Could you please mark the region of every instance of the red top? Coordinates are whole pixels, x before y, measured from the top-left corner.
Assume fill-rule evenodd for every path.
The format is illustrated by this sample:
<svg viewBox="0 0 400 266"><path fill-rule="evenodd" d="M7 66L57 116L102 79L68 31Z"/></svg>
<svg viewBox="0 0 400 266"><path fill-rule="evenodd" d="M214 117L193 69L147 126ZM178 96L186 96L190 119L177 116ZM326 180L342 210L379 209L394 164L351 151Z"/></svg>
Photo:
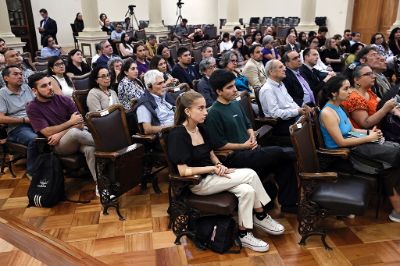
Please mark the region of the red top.
<svg viewBox="0 0 400 266"><path fill-rule="evenodd" d="M356 91L353 91L350 95L348 99L342 103L343 106L346 110L354 127L360 129L361 127L352 119L350 114L355 111L359 110L363 110L367 111L368 115L369 116L370 116L376 113L377 109L378 101L379 103L378 98L376 94L370 89L367 90L367 91L369 95L369 100L366 99L362 96Z"/></svg>

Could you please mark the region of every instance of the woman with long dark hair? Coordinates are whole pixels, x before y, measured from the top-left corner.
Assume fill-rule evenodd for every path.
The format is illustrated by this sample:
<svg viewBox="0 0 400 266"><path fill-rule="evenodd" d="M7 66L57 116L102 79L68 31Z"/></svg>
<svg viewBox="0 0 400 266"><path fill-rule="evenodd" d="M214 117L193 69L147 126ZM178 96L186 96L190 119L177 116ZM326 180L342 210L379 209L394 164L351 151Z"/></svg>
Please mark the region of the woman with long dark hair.
<svg viewBox="0 0 400 266"><path fill-rule="evenodd" d="M103 110L114 104L118 104L119 102L118 97L115 91L110 88L110 81L111 76L108 69L104 67L99 67L91 71L90 77L90 84L91 88L88 94L87 99L87 104L89 112L94 111L98 111Z"/></svg>
<svg viewBox="0 0 400 266"><path fill-rule="evenodd" d="M78 12L76 15L76 17L74 21L74 24L76 32L82 32L84 28L84 24L83 17L81 12Z"/></svg>
<svg viewBox="0 0 400 266"><path fill-rule="evenodd" d="M393 52L390 49L388 44L386 43L384 35L382 33L378 32L379 33L375 33L371 38L371 40L370 42L372 46L377 48L378 50L385 58L386 59L389 57L393 56Z"/></svg>
<svg viewBox="0 0 400 266"><path fill-rule="evenodd" d="M241 68L246 64L247 60L245 59L244 52L244 43L243 39L239 38L241 39L237 38L239 39L235 39L233 43L232 50L233 51L236 53L238 60L238 67Z"/></svg>
<svg viewBox="0 0 400 266"><path fill-rule="evenodd" d="M157 49L157 55L162 56L167 63L168 72L170 72L171 73L173 68L175 65L174 59L172 58L170 50L167 46L160 44Z"/></svg>
<svg viewBox="0 0 400 266"><path fill-rule="evenodd" d="M85 74L91 71L91 67L85 62L83 58L82 51L79 49L73 49L68 53L67 64L66 72L69 74L76 76L80 76Z"/></svg>
<svg viewBox="0 0 400 266"><path fill-rule="evenodd" d="M396 55L400 54L400 27L395 27L391 32L389 36L389 47L391 51L392 51L394 55Z"/></svg>
<svg viewBox="0 0 400 266"><path fill-rule="evenodd" d="M122 33L121 36L121 42L119 45L119 50L121 54L122 57L124 58L133 56L133 47L130 43L131 38L130 37L127 33Z"/></svg>
<svg viewBox="0 0 400 266"><path fill-rule="evenodd" d="M203 125L207 115L206 103L204 97L200 94L193 91L185 93L178 97L176 106L175 119L175 128L171 130L167 140L168 150L168 156L178 171L181 176L200 175L202 176L200 183L189 188L194 194L201 195L209 195L225 191L229 191L239 198L238 213L239 235L243 246L258 252L264 252L269 249L269 245L262 240L257 238L249 231L255 226L270 234L277 235L284 233L284 226L273 219L263 210L263 206L270 202L270 198L266 192L257 174L254 170L246 168L236 169L230 169L224 166L216 156L211 148L207 133ZM253 209L255 213L253 217Z"/></svg>
<svg viewBox="0 0 400 266"><path fill-rule="evenodd" d="M118 97L120 102L126 110L131 110L131 102L133 98L139 99L143 95L145 91L145 87L141 81L138 77L138 71L136 63L131 57L124 62L119 76L118 93Z"/></svg>
<svg viewBox="0 0 400 266"><path fill-rule="evenodd" d="M64 60L62 58L58 57L50 57L48 60L48 74L51 80L52 87L54 91L54 93L61 95L72 97L72 94L74 90L74 88L71 80L66 73L66 69Z"/></svg>

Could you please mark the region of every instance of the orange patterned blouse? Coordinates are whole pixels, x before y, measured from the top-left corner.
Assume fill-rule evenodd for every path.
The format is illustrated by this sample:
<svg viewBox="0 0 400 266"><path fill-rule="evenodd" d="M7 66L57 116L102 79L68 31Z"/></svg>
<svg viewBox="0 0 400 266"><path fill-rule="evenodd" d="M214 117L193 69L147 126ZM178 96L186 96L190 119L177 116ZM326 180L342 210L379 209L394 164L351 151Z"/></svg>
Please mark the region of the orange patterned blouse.
<svg viewBox="0 0 400 266"><path fill-rule="evenodd" d="M351 93L348 99L342 103L343 106L346 110L349 116L353 126L356 128L361 128L351 117L351 113L357 110L363 110L367 111L369 117L377 112L377 106L379 101L377 95L370 89L368 89L369 99L370 97L369 101L362 96L356 91L351 92Z"/></svg>

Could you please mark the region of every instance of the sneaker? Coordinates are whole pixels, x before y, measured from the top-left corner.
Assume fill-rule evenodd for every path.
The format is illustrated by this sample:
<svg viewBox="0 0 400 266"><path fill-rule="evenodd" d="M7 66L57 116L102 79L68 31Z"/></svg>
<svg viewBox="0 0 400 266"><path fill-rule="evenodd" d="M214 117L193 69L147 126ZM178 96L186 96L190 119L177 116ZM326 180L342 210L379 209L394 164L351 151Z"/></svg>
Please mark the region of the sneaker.
<svg viewBox="0 0 400 266"><path fill-rule="evenodd" d="M279 235L283 234L285 230L284 226L280 224L276 221L269 215L267 213L267 215L264 219L260 221L254 214L253 219L253 225L257 227L272 235Z"/></svg>
<svg viewBox="0 0 400 266"><path fill-rule="evenodd" d="M247 232L246 236L240 237L241 242L243 247L246 247L251 249L257 252L265 252L269 250L269 244L260 239L256 238L251 232Z"/></svg>
<svg viewBox="0 0 400 266"><path fill-rule="evenodd" d="M389 214L389 219L393 222L400 222L400 213L395 212L395 211L394 209L390 215Z"/></svg>

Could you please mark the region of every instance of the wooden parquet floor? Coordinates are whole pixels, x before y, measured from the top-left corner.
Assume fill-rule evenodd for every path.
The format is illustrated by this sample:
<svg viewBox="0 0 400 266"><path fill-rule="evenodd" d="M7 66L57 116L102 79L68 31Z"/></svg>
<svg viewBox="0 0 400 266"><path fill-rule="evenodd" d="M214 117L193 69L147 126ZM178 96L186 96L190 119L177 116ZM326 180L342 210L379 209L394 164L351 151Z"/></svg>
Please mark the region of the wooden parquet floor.
<svg viewBox="0 0 400 266"><path fill-rule="evenodd" d="M141 193L138 187L134 189L120 199L123 215L127 218L124 222L119 221L113 209L108 216L102 215L100 203L94 192L94 183L89 179L67 179L66 186L69 197L73 199L91 199L91 204L79 204L64 202L51 209L27 208L27 200L26 193L30 182L25 176L24 164L16 164L17 179L13 179L7 169L5 175L0 176L0 209L23 220L61 240L66 242L110 265L211 265L215 266L232 265L388 265L400 265L400 224L391 223L387 218L389 206L382 208L379 219L374 219L374 209L373 205L365 216L342 220L332 218L325 221L330 230L327 239L333 250L325 251L318 237L309 238L306 248L298 245L297 221L294 215L280 215L277 210L272 213L286 228L285 234L280 236L271 236L256 230L254 234L270 243L270 250L266 253L256 253L244 248L240 254L231 254L221 255L208 251L200 251L188 240L184 239L181 246L174 245L174 234L167 228L168 220L167 212L168 205L166 172L159 174L160 186L163 192L159 196L149 189L146 193ZM0 240L0 265L42 265L40 262L1 239Z"/></svg>

